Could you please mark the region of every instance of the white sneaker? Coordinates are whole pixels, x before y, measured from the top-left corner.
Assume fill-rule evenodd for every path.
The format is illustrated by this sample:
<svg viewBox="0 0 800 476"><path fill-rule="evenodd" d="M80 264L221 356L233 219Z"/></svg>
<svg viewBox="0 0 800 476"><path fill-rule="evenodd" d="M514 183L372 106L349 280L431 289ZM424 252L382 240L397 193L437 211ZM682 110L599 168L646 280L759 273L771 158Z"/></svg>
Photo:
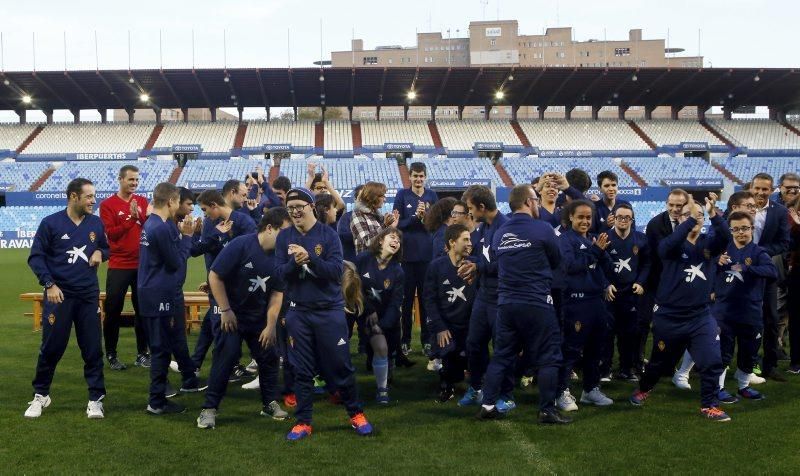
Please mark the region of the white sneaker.
<svg viewBox="0 0 800 476"><path fill-rule="evenodd" d="M427 368L428 371L437 372L442 369L442 364L441 359L434 359L428 361Z"/></svg>
<svg viewBox="0 0 800 476"><path fill-rule="evenodd" d="M688 376L677 372L673 375L672 380L673 384L678 388L682 390L691 390L691 386L688 380Z"/></svg>
<svg viewBox="0 0 800 476"><path fill-rule="evenodd" d="M170 362L169 367L171 370L177 373L181 372L180 371L179 366L177 362L173 360L173 361Z"/></svg>
<svg viewBox="0 0 800 476"><path fill-rule="evenodd" d="M43 408L48 407L51 403L51 399L48 394L48 396L44 396L39 394L35 394L34 399L30 402L27 410L25 411L24 416L27 418L37 418L41 416Z"/></svg>
<svg viewBox="0 0 800 476"><path fill-rule="evenodd" d="M256 378L249 382L242 385L242 389L249 390L256 390L260 389L260 384L259 379L257 376Z"/></svg>
<svg viewBox="0 0 800 476"><path fill-rule="evenodd" d="M86 411L88 419L104 419L104 408L102 403L103 395L98 400L94 401L89 400Z"/></svg>
<svg viewBox="0 0 800 476"><path fill-rule="evenodd" d="M254 359L251 359L251 362L246 366L246 370L251 373L256 373L258 370L258 365Z"/></svg>
<svg viewBox="0 0 800 476"><path fill-rule="evenodd" d="M577 411L578 409L575 399L570 392L568 388L558 397L556 401L556 405L559 410L567 412Z"/></svg>
<svg viewBox="0 0 800 476"><path fill-rule="evenodd" d="M596 387L589 392L584 391L580 399L581 403L592 404L598 406L608 406L614 404L613 400L608 397L600 391L599 387Z"/></svg>
<svg viewBox="0 0 800 476"><path fill-rule="evenodd" d="M745 383L752 385L759 385L765 383L766 379L753 373L747 374L738 369L735 374L735 378L739 381L740 384Z"/></svg>
<svg viewBox="0 0 800 476"><path fill-rule="evenodd" d="M197 427L201 429L211 429L215 428L215 426L217 411L216 409L202 409L200 414L196 421L197 421Z"/></svg>

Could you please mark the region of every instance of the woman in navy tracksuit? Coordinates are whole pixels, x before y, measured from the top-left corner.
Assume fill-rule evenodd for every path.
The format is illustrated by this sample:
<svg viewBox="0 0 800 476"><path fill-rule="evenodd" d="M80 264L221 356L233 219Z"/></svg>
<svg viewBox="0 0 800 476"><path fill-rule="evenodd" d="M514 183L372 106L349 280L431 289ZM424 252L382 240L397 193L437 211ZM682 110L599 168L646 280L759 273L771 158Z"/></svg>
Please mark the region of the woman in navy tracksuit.
<svg viewBox="0 0 800 476"><path fill-rule="evenodd" d="M610 321L604 299L604 295L610 284L605 274L610 266L610 257L605 251L609 244L608 235L604 233L594 238L588 234L591 227L594 207L591 202L584 200L571 201L564 209L562 221L565 229L559 237L559 245L562 257L562 266L564 279L563 300L564 327L563 362L560 377L560 395L556 403L562 411L576 411L577 406L569 391L568 384L574 366L582 357L583 363L583 392L580 402L602 406L610 405L614 402L599 390L602 346L609 330Z"/></svg>
<svg viewBox="0 0 800 476"><path fill-rule="evenodd" d="M402 249L402 232L393 228L384 228L371 242L367 251L360 253L356 258L356 265L361 283L361 288L366 300L374 311L372 314L360 313L358 320L359 332L368 337L370 345L367 354L374 353L371 360L377 386L377 402L385 404L389 402L388 387L389 357L398 355L400 347L400 321L404 287L404 273L401 265Z"/></svg>
<svg viewBox="0 0 800 476"><path fill-rule="evenodd" d="M435 202L426 215L423 221L426 231L432 235L432 260L444 255L447 253L444 237L445 231L450 222L452 211L457 201L454 197L445 197Z"/></svg>

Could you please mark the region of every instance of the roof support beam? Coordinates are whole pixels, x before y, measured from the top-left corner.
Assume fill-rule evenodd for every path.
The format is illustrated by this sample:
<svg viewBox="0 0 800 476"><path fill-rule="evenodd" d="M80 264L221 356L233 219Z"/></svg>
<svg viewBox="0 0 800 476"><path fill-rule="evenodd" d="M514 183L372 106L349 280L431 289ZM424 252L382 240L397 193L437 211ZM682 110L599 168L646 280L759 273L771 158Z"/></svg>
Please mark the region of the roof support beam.
<svg viewBox="0 0 800 476"><path fill-rule="evenodd" d="M466 106L468 101L469 101L471 96L478 81L484 72L482 66L477 72L470 85L464 97L464 98L459 106L462 108Z"/></svg>
<svg viewBox="0 0 800 476"><path fill-rule="evenodd" d="M720 73L716 78L712 80L707 82L703 87L698 90L691 96L687 99L682 101L683 105L693 105L695 100L700 97L726 77L730 77L732 70L730 69Z"/></svg>
<svg viewBox="0 0 800 476"><path fill-rule="evenodd" d="M699 73L703 69L698 69L676 84L665 94L655 102L653 104L657 106L665 104L671 99L671 97L685 85L694 79Z"/></svg>
<svg viewBox="0 0 800 476"><path fill-rule="evenodd" d="M179 109L186 109L182 101L171 84L163 69L159 69L160 75L171 94L177 105Z"/></svg>
<svg viewBox="0 0 800 476"><path fill-rule="evenodd" d="M530 83L524 94L521 97L521 101L517 102L516 106L526 105L527 101L536 85L544 74L547 68L542 68L534 79Z"/></svg>
<svg viewBox="0 0 800 476"><path fill-rule="evenodd" d="M42 80L36 72L33 72L32 75L35 80L52 95L57 100L62 104L64 109L71 110L75 109L73 105L69 103L62 97L52 88L43 80Z"/></svg>
<svg viewBox="0 0 800 476"><path fill-rule="evenodd" d="M199 89L203 97L205 102L208 109L212 109L213 107L205 90L198 76L196 71L193 68L192 74Z"/></svg>
<svg viewBox="0 0 800 476"><path fill-rule="evenodd" d="M380 83L379 92L377 100L377 108L379 111L382 105L385 85L387 76L388 68L383 68L383 70Z"/></svg>
<svg viewBox="0 0 800 476"><path fill-rule="evenodd" d="M114 98L119 105L121 109L127 110L131 108L124 104L117 93L113 88L109 82L105 79L99 70L97 70L96 73L98 77L108 89L109 92Z"/></svg>
<svg viewBox="0 0 800 476"><path fill-rule="evenodd" d="M769 81L765 81L761 80L756 84L759 84L752 89L755 89L745 96L741 100L737 100L735 103L740 106L745 105L749 105L748 102L754 97L760 93L764 90L781 81L796 72L792 69L777 77L776 77Z"/></svg>
<svg viewBox="0 0 800 476"><path fill-rule="evenodd" d="M452 70L449 66L442 80L438 89L436 97L433 104L434 106L438 106L445 89L448 80Z"/></svg>
<svg viewBox="0 0 800 476"><path fill-rule="evenodd" d="M269 111L269 98L264 87L263 82L260 71L260 68L256 68L256 76L258 83L259 87L259 91L265 108ZM269 113L268 116L269 119Z"/></svg>
<svg viewBox="0 0 800 476"><path fill-rule="evenodd" d="M570 74L564 79L556 90L550 96L545 103L545 106L550 106L557 97L561 91L576 73L578 68L573 68Z"/></svg>
<svg viewBox="0 0 800 476"><path fill-rule="evenodd" d="M670 71L669 69L665 70L648 85L636 96L627 102L631 105L639 105L639 101L652 90L653 87L660 82L663 78L667 76Z"/></svg>
<svg viewBox="0 0 800 476"><path fill-rule="evenodd" d="M295 112L295 120L297 120L297 114L296 110L297 106L294 83L293 81L292 69L287 70L289 85L290 86L291 104Z"/></svg>
<svg viewBox="0 0 800 476"><path fill-rule="evenodd" d="M72 78L68 71L64 71L64 75L70 82L87 100L92 105L95 110L101 111L103 108L100 107L91 95L90 95L81 87L79 83Z"/></svg>

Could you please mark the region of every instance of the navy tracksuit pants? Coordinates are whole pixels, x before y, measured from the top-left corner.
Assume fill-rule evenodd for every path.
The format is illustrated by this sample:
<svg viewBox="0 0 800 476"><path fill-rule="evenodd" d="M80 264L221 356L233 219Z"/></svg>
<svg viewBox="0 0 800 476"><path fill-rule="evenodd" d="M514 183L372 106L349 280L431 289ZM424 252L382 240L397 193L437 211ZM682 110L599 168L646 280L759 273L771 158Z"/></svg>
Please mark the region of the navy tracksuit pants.
<svg viewBox="0 0 800 476"><path fill-rule="evenodd" d="M259 340L260 334L265 328L264 323L259 324L241 320L237 321L238 329L232 332L219 332L214 340L213 359L203 408L212 408L217 409L226 392L230 375L233 367L240 359L242 342L246 343L258 365L259 370L258 374L262 403L264 407L276 399L279 375L279 360L278 349L274 346L263 348Z"/></svg>
<svg viewBox="0 0 800 476"><path fill-rule="evenodd" d="M637 306L639 299L629 288L617 293L614 301L606 303L608 314L610 330L602 348L600 374L605 375L611 373L612 369L615 337L620 371L627 373L634 369L638 354L639 337L638 324L639 320Z"/></svg>
<svg viewBox="0 0 800 476"><path fill-rule="evenodd" d="M427 315L422 298L425 277L427 272L428 262L403 262L402 267L404 274L404 297L402 311L402 334L401 338L403 344L410 345L412 339L413 311L414 299L417 294L420 297L419 302L419 308L421 332L421 342L423 346L430 342L427 330Z"/></svg>
<svg viewBox="0 0 800 476"><path fill-rule="evenodd" d="M658 380L667 371L672 372L672 367L687 348L694 360L701 377L701 407L712 407L718 404L719 377L723 371L717 323L706 307L692 312L684 312L684 316L675 317L675 313L661 306L653 314L653 348L650 360L640 381L640 390L647 392L654 388Z"/></svg>
<svg viewBox="0 0 800 476"><path fill-rule="evenodd" d="M737 368L743 372L748 374L752 373L753 369L758 357L758 351L761 345L761 339L763 328L761 325L756 325L739 322L726 321L725 319L717 319L717 323L720 329L720 347L722 363L723 368L729 365L732 361L736 345L738 342L737 363Z"/></svg>
<svg viewBox="0 0 800 476"><path fill-rule="evenodd" d="M483 404L494 405L500 394L502 382L513 373L519 349L523 349L529 363L538 369L537 378L540 402L540 410L544 411L554 409L558 388L559 365L562 359L561 348L562 341L556 314L554 308L527 304L507 304L499 306L495 329L494 346L494 353L488 367L483 388Z"/></svg>
<svg viewBox="0 0 800 476"><path fill-rule="evenodd" d="M213 341L215 336L219 331L220 322L221 316L218 311L219 307L211 294L209 292L209 308L202 321L199 335L195 345L195 349L192 355L192 359L197 369L201 368L208 351Z"/></svg>
<svg viewBox="0 0 800 476"><path fill-rule="evenodd" d="M451 338L454 343L453 349L448 353L442 356L442 367L439 372L440 378L441 387L452 387L456 384L464 380L464 372L467 368L466 347L467 329L457 329L450 327Z"/></svg>
<svg viewBox="0 0 800 476"><path fill-rule="evenodd" d="M358 400L354 368L351 364L347 321L343 309L306 309L290 308L285 315L290 344L289 359L295 370L295 391L297 402L295 417L298 423L312 424L313 377L319 372L330 388L337 389L350 417L362 411Z"/></svg>
<svg viewBox="0 0 800 476"><path fill-rule="evenodd" d="M99 313L99 298L95 297L87 300L75 297L66 297L61 304L48 303L45 296L42 317L42 342L40 347L35 376L32 383L35 394L49 395L50 388L57 365L62 358L68 344L73 322L75 326L77 340L84 363L84 376L88 386L89 399L94 401L105 395L103 367L102 334Z"/></svg>
<svg viewBox="0 0 800 476"><path fill-rule="evenodd" d="M279 319L277 325L277 338L280 354L283 358L283 388L281 392L284 395L293 394L295 393L294 386L295 376L293 367L288 357L289 351L289 337L286 325L286 319L285 316Z"/></svg>
<svg viewBox="0 0 800 476"><path fill-rule="evenodd" d="M559 391L568 389L570 376L576 364L582 360L582 371L583 389L588 392L599 386L602 352L609 330L609 316L601 296L595 296L580 298L566 295L563 303L564 327L564 338L562 350L563 360L559 381Z"/></svg>
<svg viewBox="0 0 800 476"><path fill-rule="evenodd" d="M491 303L479 297L474 300L466 341L466 347L468 363L468 367L470 374L470 386L477 391L482 389L484 377L490 361L489 350L489 343L493 342L498 311L497 303ZM500 389L501 395L510 396L514 386L514 374L512 373L504 376Z"/></svg>

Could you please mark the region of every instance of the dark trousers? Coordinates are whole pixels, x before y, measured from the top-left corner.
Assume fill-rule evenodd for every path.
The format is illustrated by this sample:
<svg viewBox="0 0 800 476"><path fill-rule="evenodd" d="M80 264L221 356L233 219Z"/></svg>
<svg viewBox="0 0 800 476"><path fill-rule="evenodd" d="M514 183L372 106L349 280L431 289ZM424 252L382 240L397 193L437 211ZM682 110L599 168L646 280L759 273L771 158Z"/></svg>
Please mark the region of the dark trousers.
<svg viewBox="0 0 800 476"><path fill-rule="evenodd" d="M788 295L787 306L789 317L790 362L792 366L800 365L800 268L794 267L787 277L787 283Z"/></svg>
<svg viewBox="0 0 800 476"><path fill-rule="evenodd" d="M361 411L356 388L355 371L350 360L348 328L343 309L335 310L302 309L290 308L285 317L290 340L289 359L295 370L295 391L297 402L295 417L298 423L312 424L313 379L318 370L330 388L338 390L349 416L353 416Z"/></svg>
<svg viewBox="0 0 800 476"><path fill-rule="evenodd" d="M654 344L650 360L640 381L640 389L646 392L651 390L665 372L672 373L673 366L687 348L695 361L696 367L701 377L701 407L718 406L719 377L723 370L721 354L717 331L717 323L707 310L699 311L695 316L688 316L678 319L661 314L663 307L655 312L653 322Z"/></svg>
<svg viewBox="0 0 800 476"><path fill-rule="evenodd" d="M264 407L276 399L278 383L279 364L278 351L274 345L264 349L259 341L259 337L265 326L239 321L237 331L229 332L220 332L216 337L214 342L213 359L203 408L218 408L225 394L232 369L241 356L242 341L246 343L258 365L259 370L258 374L262 403Z"/></svg>
<svg viewBox="0 0 800 476"><path fill-rule="evenodd" d="M103 331L107 355L116 355L121 322L121 314L123 309L128 288L132 291L132 301L134 312L134 327L136 339L137 353L142 354L147 353L148 346L145 326L139 314L138 306L137 269L113 269L109 268L106 277L106 297L104 305L105 318L103 324Z"/></svg>
<svg viewBox="0 0 800 476"><path fill-rule="evenodd" d="M149 399L149 405L153 408L163 408L166 403L165 395L168 370L171 356L174 354L178 362L183 381L183 385L192 386L196 385L196 380L194 363L189 356L185 333L185 321L183 315L183 303L176 299L173 303L174 314L155 317L144 316L143 319L146 325L150 346L151 357Z"/></svg>
<svg viewBox="0 0 800 476"><path fill-rule="evenodd" d="M281 356L283 357L283 389L281 392L283 395L294 394L294 384L295 378L294 373L294 369L288 357L289 351L289 336L286 327L286 318L283 317L278 320L277 327L277 339Z"/></svg>
<svg viewBox="0 0 800 476"><path fill-rule="evenodd" d="M489 345L493 340L498 312L498 307L496 303L489 302L479 296L474 302L470 319L466 341L466 347L468 363L468 367L470 374L470 386L476 390L482 390L484 376L490 363ZM510 395L514 386L514 373L504 376L500 391L502 395Z"/></svg>
<svg viewBox="0 0 800 476"><path fill-rule="evenodd" d="M451 338L454 343L453 349L442 357L442 367L439 372L441 387L452 387L456 384L464 380L464 373L467 368L466 347L467 329L455 329L450 327Z"/></svg>
<svg viewBox="0 0 800 476"><path fill-rule="evenodd" d="M747 374L752 373L755 364L757 360L757 355L761 342L762 326L738 322L733 322L717 319L720 330L720 345L722 364L724 368L732 362L735 347L738 343L737 362L737 368Z"/></svg>
<svg viewBox="0 0 800 476"><path fill-rule="evenodd" d="M628 373L633 369L638 356L639 339L637 302L639 297L629 290L617 293L615 300L606 304L610 321L611 332L608 333L602 350L600 374L605 375L611 373L612 369L615 338L617 348L620 372Z"/></svg>
<svg viewBox="0 0 800 476"><path fill-rule="evenodd" d="M498 306L498 314L495 328L494 353L488 367L483 388L483 404L494 405L500 394L501 384L508 375L513 374L518 352L522 348L530 364L538 369L537 377L541 411L554 409L557 394L559 366L562 359L561 350L561 336L554 308L524 304L507 304Z"/></svg>
<svg viewBox="0 0 800 476"><path fill-rule="evenodd" d="M646 353L646 346L648 338L650 334L653 317L653 311L655 304L655 290L648 290L640 299L639 305L637 309L638 318L637 327L637 339L636 358L633 365L638 369L644 368L644 360Z"/></svg>
<svg viewBox="0 0 800 476"><path fill-rule="evenodd" d="M763 336L763 354L762 371L766 376L773 371L777 366L780 353L779 334L779 323L780 319L777 309L777 280L767 280L765 285L763 305L763 321L764 325Z"/></svg>
<svg viewBox="0 0 800 476"><path fill-rule="evenodd" d="M587 392L599 386L600 377L601 353L609 331L609 318L602 297L598 296L593 298L581 299L565 299L563 304L564 326L564 334L562 350L563 360L559 380L559 390L564 392L568 387L571 374L576 364L582 360L582 373L583 389Z"/></svg>
<svg viewBox="0 0 800 476"><path fill-rule="evenodd" d="M422 345L429 343L429 337L426 324L427 316L422 298L424 282L428 266L428 262L403 262L402 266L404 273L404 296L402 312L402 333L401 338L403 344L410 345L412 340L413 310L414 300L415 296L419 295L419 309L421 332L421 341Z"/></svg>
<svg viewBox="0 0 800 476"><path fill-rule="evenodd" d="M45 299L42 316L42 342L40 347L35 376L32 383L35 393L48 396L56 368L64 353L68 344L73 322L75 326L77 340L84 363L84 377L88 386L89 400L97 400L106 394L104 383L102 346L98 296L87 300L74 297L66 297L61 304L51 304Z"/></svg>
<svg viewBox="0 0 800 476"><path fill-rule="evenodd" d="M220 331L220 317L218 305L211 294L209 294L209 308L204 316L201 326L200 332L197 339L192 357L197 369L201 368L208 351L214 340L214 336Z"/></svg>

